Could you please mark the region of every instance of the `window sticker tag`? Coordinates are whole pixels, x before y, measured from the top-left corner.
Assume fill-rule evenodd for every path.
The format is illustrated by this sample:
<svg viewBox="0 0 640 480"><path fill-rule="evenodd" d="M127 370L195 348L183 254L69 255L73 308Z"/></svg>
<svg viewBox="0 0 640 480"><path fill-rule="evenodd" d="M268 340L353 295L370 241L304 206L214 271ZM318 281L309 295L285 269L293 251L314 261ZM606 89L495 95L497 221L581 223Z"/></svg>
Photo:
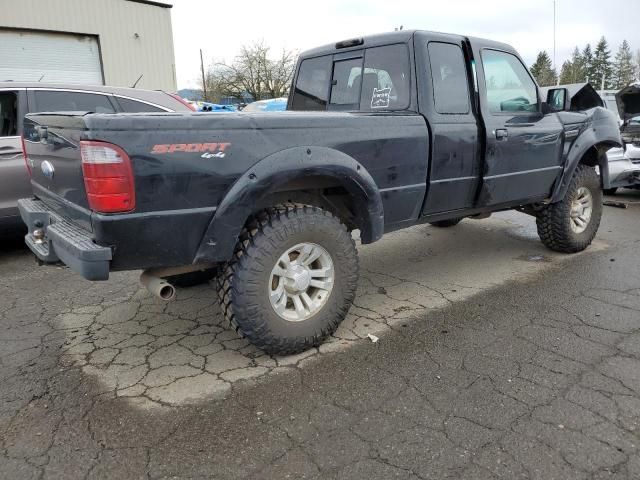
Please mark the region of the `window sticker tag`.
<svg viewBox="0 0 640 480"><path fill-rule="evenodd" d="M390 103L390 97L391 87L380 89L374 87L371 100L371 109L378 108L388 108Z"/></svg>

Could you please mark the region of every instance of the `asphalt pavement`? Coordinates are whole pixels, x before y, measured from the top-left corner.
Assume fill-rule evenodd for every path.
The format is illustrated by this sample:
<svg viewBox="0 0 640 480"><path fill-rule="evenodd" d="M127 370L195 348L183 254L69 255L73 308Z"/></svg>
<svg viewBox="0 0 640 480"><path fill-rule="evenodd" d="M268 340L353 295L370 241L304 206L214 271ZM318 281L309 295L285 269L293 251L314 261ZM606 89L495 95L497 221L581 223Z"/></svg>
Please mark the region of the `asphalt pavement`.
<svg viewBox="0 0 640 480"><path fill-rule="evenodd" d="M200 286L179 292L177 301L163 304L139 287L135 271L115 274L109 282L91 283L60 267L38 267L19 241L3 241L0 257L0 479L40 478L385 479L501 478L508 479L640 479L640 192L626 192L614 198L630 203L627 209L607 207L595 245L578 255L560 255L545 250L536 238L533 218L517 213L500 214L483 221L466 220L452 229L418 226L389 235L376 244L360 247L362 274L355 306L334 337L321 347L293 357L268 357L239 337L223 322L212 287ZM380 338L374 344L367 334Z"/></svg>

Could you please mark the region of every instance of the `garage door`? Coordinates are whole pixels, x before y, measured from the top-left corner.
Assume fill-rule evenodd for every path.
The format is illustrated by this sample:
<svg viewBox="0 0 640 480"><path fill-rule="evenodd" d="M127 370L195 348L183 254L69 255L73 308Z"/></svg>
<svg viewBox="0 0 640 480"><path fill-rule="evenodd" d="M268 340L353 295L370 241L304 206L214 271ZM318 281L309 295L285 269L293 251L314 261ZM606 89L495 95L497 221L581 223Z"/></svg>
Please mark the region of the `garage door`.
<svg viewBox="0 0 640 480"><path fill-rule="evenodd" d="M103 80L99 48L97 38L93 36L0 29L0 81L8 80L21 81L39 81L51 83L103 84Z"/></svg>

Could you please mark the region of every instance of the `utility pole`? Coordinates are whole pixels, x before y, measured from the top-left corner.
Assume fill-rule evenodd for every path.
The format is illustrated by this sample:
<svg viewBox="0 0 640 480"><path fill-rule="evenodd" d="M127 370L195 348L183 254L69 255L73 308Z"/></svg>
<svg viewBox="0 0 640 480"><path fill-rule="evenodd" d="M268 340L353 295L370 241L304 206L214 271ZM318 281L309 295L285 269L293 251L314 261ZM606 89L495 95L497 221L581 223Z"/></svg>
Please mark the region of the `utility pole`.
<svg viewBox="0 0 640 480"><path fill-rule="evenodd" d="M553 0L553 68L556 73L557 79L557 85L559 85L559 72L557 72L556 53L556 0Z"/></svg>
<svg viewBox="0 0 640 480"><path fill-rule="evenodd" d="M204 68L203 57L202 49L200 49L201 69L202 78L203 92L203 101L208 101L206 85Z"/></svg>

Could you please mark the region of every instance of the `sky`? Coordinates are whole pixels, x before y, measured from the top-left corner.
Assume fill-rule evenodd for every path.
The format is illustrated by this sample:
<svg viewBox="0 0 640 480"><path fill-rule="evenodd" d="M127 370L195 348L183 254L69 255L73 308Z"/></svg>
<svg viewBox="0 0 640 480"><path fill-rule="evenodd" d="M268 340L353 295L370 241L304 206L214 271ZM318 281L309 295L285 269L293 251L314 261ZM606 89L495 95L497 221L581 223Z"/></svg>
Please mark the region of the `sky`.
<svg viewBox="0 0 640 480"><path fill-rule="evenodd" d="M236 5L218 0L166 0L173 5L172 18L178 88L197 88L200 71L199 49L203 50L205 66L217 61L231 62L242 46L261 40L276 52L283 49L303 51L320 45L369 34L391 31L402 25L404 29L420 29L482 37L509 43L517 49L529 66L540 50L547 50L553 61L553 0L366 0L317 0L311 3L300 0L243 0ZM565 59L569 58L576 44L582 49L586 43L595 44L603 34L608 39L613 56L623 39L628 39L634 52L640 48L640 0L556 0L556 62L559 69Z"/></svg>

